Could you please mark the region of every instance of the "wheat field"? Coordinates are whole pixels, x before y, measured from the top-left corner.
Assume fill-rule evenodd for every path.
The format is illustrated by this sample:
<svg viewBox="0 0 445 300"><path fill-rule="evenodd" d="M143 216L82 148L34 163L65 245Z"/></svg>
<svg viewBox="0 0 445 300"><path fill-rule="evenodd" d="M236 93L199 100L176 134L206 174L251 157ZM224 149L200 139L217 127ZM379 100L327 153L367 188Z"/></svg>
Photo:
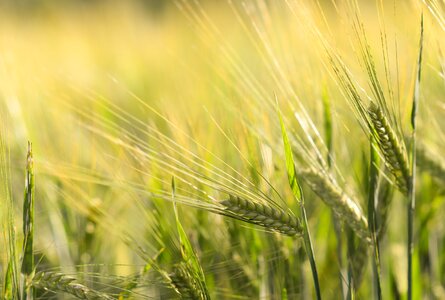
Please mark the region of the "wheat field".
<svg viewBox="0 0 445 300"><path fill-rule="evenodd" d="M0 295L6 299L445 299L445 11L444 0L329 0L269 0L221 1L208 0L56 1L4 1L0 5L0 262Z"/></svg>

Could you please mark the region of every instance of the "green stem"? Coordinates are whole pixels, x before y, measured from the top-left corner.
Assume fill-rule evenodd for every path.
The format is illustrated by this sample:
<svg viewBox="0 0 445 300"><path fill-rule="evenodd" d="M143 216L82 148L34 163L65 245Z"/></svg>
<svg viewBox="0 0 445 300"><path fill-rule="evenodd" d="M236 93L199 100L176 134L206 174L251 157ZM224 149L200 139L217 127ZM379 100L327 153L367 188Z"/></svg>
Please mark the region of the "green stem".
<svg viewBox="0 0 445 300"><path fill-rule="evenodd" d="M413 271L412 264L414 245L414 225L415 203L415 194L416 172L416 119L420 94L421 64L422 66L423 38L423 13L421 16L420 32L419 53L417 65L417 75L414 89L413 102L411 114L412 135L411 152L411 174L409 182L408 201L407 220L408 218L408 241L407 245L408 267L407 281L408 287L408 294L407 296L408 300L412 299L413 290L412 275Z"/></svg>
<svg viewBox="0 0 445 300"><path fill-rule="evenodd" d="M375 141L371 135L370 150L370 172L369 177L370 177L368 197L368 212L369 228L372 241L374 259L372 260L373 272L374 284L376 296L377 299L382 299L382 295L380 279L380 262L379 241L377 235L377 221L375 207L376 209L376 204L378 176L378 169L379 157L374 145Z"/></svg>
<svg viewBox="0 0 445 300"><path fill-rule="evenodd" d="M412 275L413 271L412 268L413 262L412 264L412 259L414 248L414 225L415 203L415 179L416 163L415 165L416 155L414 150L415 148L415 132L413 129L412 144L413 149L412 154L412 175L411 177L408 197L409 195L408 212L407 210L408 216L408 243L407 247L408 263L408 272L407 276L408 284L408 300L412 300L412 292L413 288L412 281Z"/></svg>
<svg viewBox="0 0 445 300"><path fill-rule="evenodd" d="M21 270L21 283L22 295L21 299L26 300L34 299L34 291L31 285L34 269L33 237L34 227L34 174L33 165L32 146L30 142L28 142L28 148L25 186L23 212L23 231L24 237Z"/></svg>
<svg viewBox="0 0 445 300"><path fill-rule="evenodd" d="M306 252L308 256L311 268L315 289L316 295L316 299L321 300L321 292L318 278L318 274L316 266L314 253L307 220L306 211L303 202L300 202L300 205L303 222L303 233L304 241Z"/></svg>

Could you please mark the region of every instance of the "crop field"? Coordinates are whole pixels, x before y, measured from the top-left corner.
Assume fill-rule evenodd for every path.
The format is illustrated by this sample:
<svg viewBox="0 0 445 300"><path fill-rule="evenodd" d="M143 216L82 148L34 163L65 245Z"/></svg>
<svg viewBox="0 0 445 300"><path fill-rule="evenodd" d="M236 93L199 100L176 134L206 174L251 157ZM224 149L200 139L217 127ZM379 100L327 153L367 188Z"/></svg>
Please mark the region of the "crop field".
<svg viewBox="0 0 445 300"><path fill-rule="evenodd" d="M87 1L3 0L0 6L0 299L374 299L445 299L445 0L242 0L175 0Z"/></svg>

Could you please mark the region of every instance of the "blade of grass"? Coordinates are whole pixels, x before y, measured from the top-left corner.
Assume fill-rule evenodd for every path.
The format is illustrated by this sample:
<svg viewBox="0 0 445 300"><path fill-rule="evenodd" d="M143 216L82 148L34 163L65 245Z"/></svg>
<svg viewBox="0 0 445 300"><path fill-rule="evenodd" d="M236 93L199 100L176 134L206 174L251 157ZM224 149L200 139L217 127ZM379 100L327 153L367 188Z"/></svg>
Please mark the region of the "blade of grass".
<svg viewBox="0 0 445 300"><path fill-rule="evenodd" d="M280 110L277 108L278 113L280 122L284 147L287 173L290 187L292 188L293 194L298 203L299 203L303 222L303 235L306 252L308 256L311 267L314 283L316 295L317 299L321 300L321 292L319 284L318 275L312 243L307 219L306 212L304 205L304 199L301 187L298 182L292 150L284 124Z"/></svg>
<svg viewBox="0 0 445 300"><path fill-rule="evenodd" d="M380 263L379 242L377 238L377 227L376 208L377 192L379 156L376 149L377 146L371 134L370 141L370 155L369 178L368 205L368 214L369 226L370 234L372 242L374 258L372 261L373 269L373 274L375 293L377 299L382 299L382 295L380 277Z"/></svg>
<svg viewBox="0 0 445 300"><path fill-rule="evenodd" d="M5 276L3 290L3 295L2 299L6 300L10 300L14 299L13 294L14 296L14 276L13 271L14 273L13 266L14 262L10 259Z"/></svg>
<svg viewBox="0 0 445 300"><path fill-rule="evenodd" d="M408 286L408 294L407 296L408 300L412 300L413 288L412 275L413 269L413 263L412 261L414 245L414 225L415 203L416 162L416 119L420 94L420 88L421 70L423 46L423 13L421 16L420 33L419 52L417 66L417 73L414 90L412 110L411 113L412 136L411 147L411 177L408 196L409 196L409 201L407 214L408 222L408 243L407 247L408 265L408 272L407 276Z"/></svg>

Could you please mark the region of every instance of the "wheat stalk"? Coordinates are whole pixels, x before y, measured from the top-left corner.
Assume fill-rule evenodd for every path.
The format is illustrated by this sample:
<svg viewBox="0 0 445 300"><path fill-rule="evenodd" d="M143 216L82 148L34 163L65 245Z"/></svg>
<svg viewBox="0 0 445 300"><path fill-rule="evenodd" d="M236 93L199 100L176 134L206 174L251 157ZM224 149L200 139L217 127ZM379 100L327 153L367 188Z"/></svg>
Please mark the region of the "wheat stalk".
<svg viewBox="0 0 445 300"><path fill-rule="evenodd" d="M32 282L32 286L36 288L50 291L55 292L61 292L69 294L74 296L79 299L85 299L89 300L96 299L98 300L103 299L107 300L116 299L108 295L91 289L84 285L74 282L76 279L65 275L61 273L49 272L38 272L34 277Z"/></svg>
<svg viewBox="0 0 445 300"><path fill-rule="evenodd" d="M406 153L394 130L391 128L390 124L380 108L375 103L371 102L368 112L375 130L374 134L379 148L385 159L385 163L387 167L394 176L396 180L396 184L400 191L406 195L408 192L410 184L410 173L408 165L408 161Z"/></svg>
<svg viewBox="0 0 445 300"><path fill-rule="evenodd" d="M225 210L231 217L268 228L274 231L290 236L301 236L303 230L299 219L292 215L278 208L274 208L260 203L256 203L242 198L230 196L230 199L220 202L225 208Z"/></svg>
<svg viewBox="0 0 445 300"><path fill-rule="evenodd" d="M301 177L311 188L333 211L338 217L351 227L354 232L361 238L369 242L370 242L367 220L360 207L359 204L350 197L341 189L333 178L312 170L304 170L300 172Z"/></svg>

